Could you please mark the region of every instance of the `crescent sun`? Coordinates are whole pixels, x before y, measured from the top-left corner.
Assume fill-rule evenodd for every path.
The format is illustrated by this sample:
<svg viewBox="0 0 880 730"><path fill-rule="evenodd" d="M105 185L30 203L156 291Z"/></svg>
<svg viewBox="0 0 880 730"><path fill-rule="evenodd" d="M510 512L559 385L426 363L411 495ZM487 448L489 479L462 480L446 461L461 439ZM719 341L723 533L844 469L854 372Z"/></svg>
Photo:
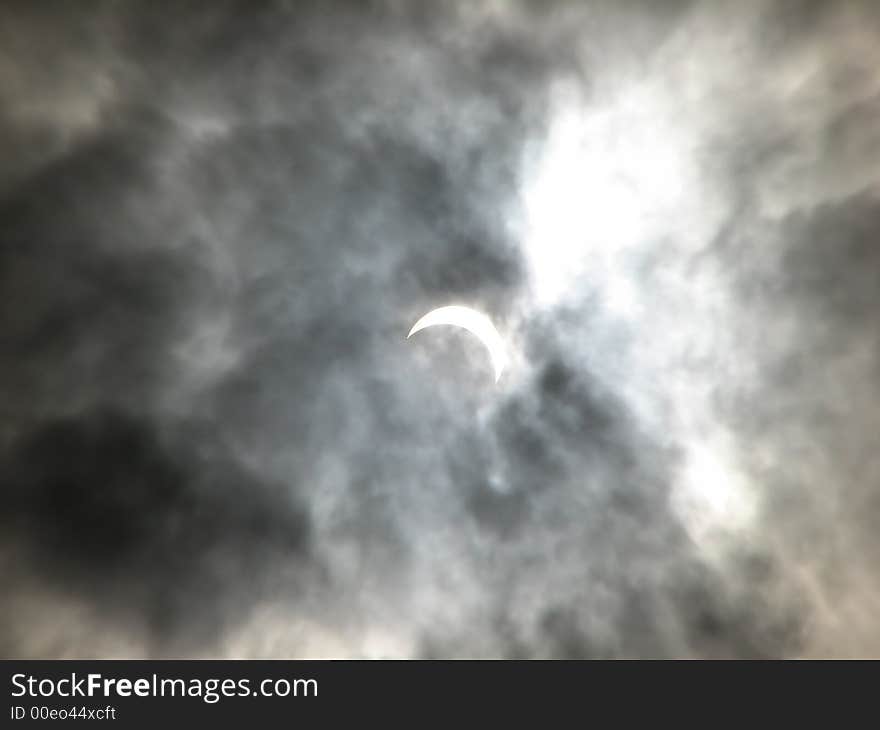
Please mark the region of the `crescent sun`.
<svg viewBox="0 0 880 730"><path fill-rule="evenodd" d="M471 308L460 306L444 306L428 312L415 323L407 336L407 339L417 332L428 327L436 325L451 325L460 327L474 334L486 348L489 354L495 374L495 382L497 382L508 362L508 358L502 338L489 318L483 314Z"/></svg>

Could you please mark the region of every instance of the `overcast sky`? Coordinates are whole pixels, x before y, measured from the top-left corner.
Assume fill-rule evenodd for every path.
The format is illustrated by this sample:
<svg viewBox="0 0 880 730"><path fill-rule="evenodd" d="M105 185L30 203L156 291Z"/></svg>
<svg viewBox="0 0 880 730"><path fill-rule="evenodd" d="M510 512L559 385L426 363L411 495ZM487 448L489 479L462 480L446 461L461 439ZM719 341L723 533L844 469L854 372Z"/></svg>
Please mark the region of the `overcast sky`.
<svg viewBox="0 0 880 730"><path fill-rule="evenodd" d="M0 567L0 654L9 657L799 657L880 655L880 186L880 11L874 2L804 0L713 2L419 2L94 3L6 2L0 12ZM405 336L423 313L448 303L475 307L496 322L512 361L496 385L487 353L472 334L444 326Z"/></svg>

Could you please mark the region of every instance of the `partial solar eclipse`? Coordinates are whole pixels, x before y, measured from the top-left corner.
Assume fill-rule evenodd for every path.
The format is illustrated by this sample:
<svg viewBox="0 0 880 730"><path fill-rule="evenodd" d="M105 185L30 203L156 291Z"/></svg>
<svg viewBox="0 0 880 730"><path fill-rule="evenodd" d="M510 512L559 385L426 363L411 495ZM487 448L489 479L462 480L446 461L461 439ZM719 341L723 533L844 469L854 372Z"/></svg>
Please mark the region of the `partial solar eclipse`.
<svg viewBox="0 0 880 730"><path fill-rule="evenodd" d="M471 308L460 306L444 306L428 312L415 323L407 336L407 339L420 330L437 325L450 325L460 327L474 334L482 343L488 351L494 371L496 384L508 362L508 357L502 338L489 318L483 314Z"/></svg>

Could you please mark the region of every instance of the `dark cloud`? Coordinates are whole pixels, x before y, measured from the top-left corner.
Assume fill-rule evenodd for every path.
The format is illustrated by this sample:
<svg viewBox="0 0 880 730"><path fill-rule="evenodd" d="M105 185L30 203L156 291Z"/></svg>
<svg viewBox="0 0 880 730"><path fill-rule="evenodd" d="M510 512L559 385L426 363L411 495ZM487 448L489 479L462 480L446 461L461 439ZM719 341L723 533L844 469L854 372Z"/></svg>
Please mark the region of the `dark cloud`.
<svg viewBox="0 0 880 730"><path fill-rule="evenodd" d="M764 657L870 653L877 585L875 415L878 371L875 132L875 13L858 2L845 11L810 2L705 7L695 3L262 3L229 2L210 6L98 3L88 8L10 3L0 23L0 286L7 304L0 313L0 559L11 575L3 606L2 653L17 656L232 654L242 656ZM511 346L513 365L496 388L480 344L464 332L436 329L405 340L410 325L428 308L463 303L490 313Z"/></svg>
<svg viewBox="0 0 880 730"><path fill-rule="evenodd" d="M157 426L114 409L99 409L43 424L9 449L4 458L4 538L39 578L63 590L81 594L105 608L107 621L144 621L158 651L180 652L181 647L199 648L200 642L211 642L242 594L260 594L259 564L282 553L286 560L305 561L310 546L309 518L287 493L230 461L217 444L185 434L160 431ZM14 642L5 651L15 654L28 649Z"/></svg>

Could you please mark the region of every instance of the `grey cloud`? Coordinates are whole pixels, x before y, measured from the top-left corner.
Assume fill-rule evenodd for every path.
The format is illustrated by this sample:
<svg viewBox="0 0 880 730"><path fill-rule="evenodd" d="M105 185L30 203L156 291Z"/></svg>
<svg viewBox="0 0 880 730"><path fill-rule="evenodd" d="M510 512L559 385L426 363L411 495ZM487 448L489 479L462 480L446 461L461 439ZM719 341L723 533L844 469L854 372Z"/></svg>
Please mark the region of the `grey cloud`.
<svg viewBox="0 0 880 730"><path fill-rule="evenodd" d="M751 319L765 330L758 352L745 351L762 365L760 387L772 391L773 397L760 399L750 390L724 402L723 411L743 437L763 445L774 457L753 460L752 467L766 487L766 505L761 523L763 538L775 546L802 591L819 585L828 592L810 626L816 653L874 653L874 623L862 612L876 600L874 520L877 508L877 461L875 455L877 377L880 372L880 349L875 324L879 311L875 234L878 210L876 193L868 191L790 214L772 229L772 240L778 241L779 256L742 272L740 285ZM842 634L834 628L843 620L847 626Z"/></svg>

